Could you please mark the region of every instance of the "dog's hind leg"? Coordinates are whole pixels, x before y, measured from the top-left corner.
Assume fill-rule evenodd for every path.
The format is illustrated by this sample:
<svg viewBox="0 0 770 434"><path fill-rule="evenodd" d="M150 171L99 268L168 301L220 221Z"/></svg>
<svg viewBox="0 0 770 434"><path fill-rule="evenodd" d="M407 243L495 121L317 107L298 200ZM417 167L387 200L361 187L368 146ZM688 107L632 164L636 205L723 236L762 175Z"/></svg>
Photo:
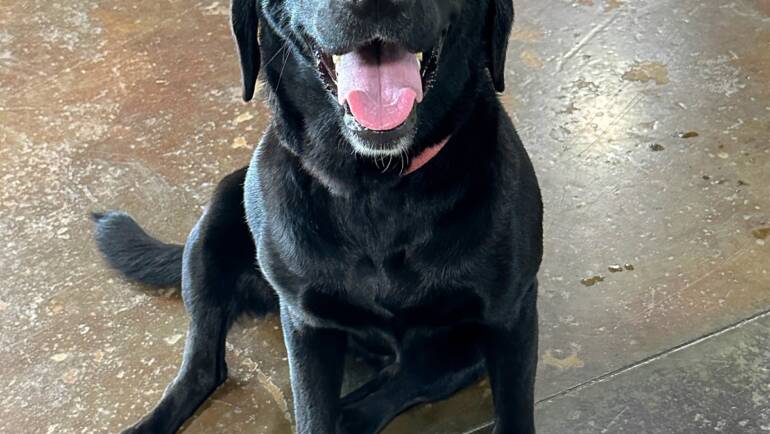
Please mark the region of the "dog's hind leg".
<svg viewBox="0 0 770 434"><path fill-rule="evenodd" d="M416 404L441 400L478 380L484 372L484 366L481 347L475 331L455 329L440 331L426 335L415 335L405 339L397 362L384 369L370 381L343 398L341 414L338 420L337 434L371 434L379 432L397 415Z"/></svg>
<svg viewBox="0 0 770 434"><path fill-rule="evenodd" d="M182 293L190 319L182 364L177 375L153 411L124 433L170 434L176 432L179 428L226 378L225 347L226 336L232 322L244 311L256 314L263 314L275 309L277 304L269 286L261 276L255 265L255 249L245 218L242 202L245 171L241 170L225 178L219 185L209 207L190 234L184 249L182 272Z"/></svg>

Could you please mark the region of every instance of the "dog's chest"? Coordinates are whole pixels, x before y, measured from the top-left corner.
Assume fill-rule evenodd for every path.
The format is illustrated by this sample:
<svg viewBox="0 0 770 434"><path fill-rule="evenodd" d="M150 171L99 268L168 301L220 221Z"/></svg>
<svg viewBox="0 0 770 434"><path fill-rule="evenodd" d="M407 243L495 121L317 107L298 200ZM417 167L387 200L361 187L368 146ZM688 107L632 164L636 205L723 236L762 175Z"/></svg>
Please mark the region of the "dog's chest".
<svg viewBox="0 0 770 434"><path fill-rule="evenodd" d="M293 270L297 277L285 279L284 273L277 273L276 289L284 294L315 322L346 329L371 330L397 335L399 329L427 326L449 325L480 317L482 309L481 300L465 279L459 277L460 270L452 265L446 256L447 249L433 246L437 235L430 218L408 212L399 212L399 208L367 207L362 203L358 209L343 209L333 206L317 209L316 219L325 223L316 225L313 232L303 231L298 228L292 232L302 237L294 242L307 247L290 249L302 255L289 258L274 250L272 260L264 261L263 266ZM298 260L285 267L278 263L283 261Z"/></svg>
<svg viewBox="0 0 770 434"><path fill-rule="evenodd" d="M358 288L352 291L344 290L330 291L326 288L309 287L301 291L293 303L302 311L306 319L315 324L354 331L398 336L411 329L442 327L452 327L462 323L471 323L482 319L484 308L483 299L474 292L463 288L434 288L430 291L421 291L417 289L411 294L388 291L380 294L366 291Z"/></svg>
<svg viewBox="0 0 770 434"><path fill-rule="evenodd" d="M387 208L387 197L380 204L359 204L357 209L344 209L329 207L330 212L338 212L342 218L328 217L336 231L344 232L345 236L333 236L338 242L337 256L329 267L317 270L311 281L327 283L318 293L311 287L303 292L303 308L308 312L331 321L360 317L362 323L382 329L409 327L448 325L480 317L483 309L481 300L471 283L474 279L461 277L463 271L451 264L452 234L441 232L439 226L429 216L400 207ZM325 312L315 309L315 301L320 305L345 306L343 311Z"/></svg>
<svg viewBox="0 0 770 434"><path fill-rule="evenodd" d="M339 248L337 267L345 289L351 292L359 291L381 298L395 297L402 301L415 297L418 289L433 280L432 276L440 274L440 269L443 265L440 256L444 253L430 247L437 238L451 237L451 233L443 233L433 219L422 210L416 210L403 200L389 196L366 198L359 203L346 202L328 208L328 221L332 222L328 236L336 240Z"/></svg>
<svg viewBox="0 0 770 434"><path fill-rule="evenodd" d="M261 177L262 188L251 188L247 179L247 215L256 214L253 210L261 210L261 217L249 219L258 249L259 265L284 302L289 302L318 322L337 322L344 328L371 327L386 329L399 325L427 323L451 323L475 317L481 309L476 282L479 268L486 268L483 251L479 247L489 236L488 213L479 211L480 204L475 202L472 212L456 204L464 198L456 193L420 195L410 191L381 191L367 192L350 197L336 197L298 170L289 182L269 182Z"/></svg>

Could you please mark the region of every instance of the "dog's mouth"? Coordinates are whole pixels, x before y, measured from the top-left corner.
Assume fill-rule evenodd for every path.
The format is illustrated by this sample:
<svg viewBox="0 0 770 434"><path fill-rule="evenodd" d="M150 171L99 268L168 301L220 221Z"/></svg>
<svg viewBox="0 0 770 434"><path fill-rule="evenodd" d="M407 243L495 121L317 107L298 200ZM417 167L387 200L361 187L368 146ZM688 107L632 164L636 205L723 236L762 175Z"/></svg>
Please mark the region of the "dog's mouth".
<svg viewBox="0 0 770 434"><path fill-rule="evenodd" d="M443 37L437 45L428 52L414 53L400 45L379 40L373 40L347 53L336 55L323 52L317 45L312 44L317 63L318 71L328 90L353 118L358 126L371 132L384 132L396 130L407 123L418 104L421 103L434 84L443 42Z"/></svg>

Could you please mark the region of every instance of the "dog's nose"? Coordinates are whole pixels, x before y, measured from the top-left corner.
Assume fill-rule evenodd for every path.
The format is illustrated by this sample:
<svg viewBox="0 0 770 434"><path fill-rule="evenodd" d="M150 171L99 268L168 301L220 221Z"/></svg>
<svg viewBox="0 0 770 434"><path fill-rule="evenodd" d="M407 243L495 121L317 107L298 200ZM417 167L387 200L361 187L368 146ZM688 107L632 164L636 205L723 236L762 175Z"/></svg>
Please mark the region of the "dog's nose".
<svg viewBox="0 0 770 434"><path fill-rule="evenodd" d="M411 4L415 0L341 0L341 2L352 9L357 13L371 17L383 17L391 14L398 13Z"/></svg>

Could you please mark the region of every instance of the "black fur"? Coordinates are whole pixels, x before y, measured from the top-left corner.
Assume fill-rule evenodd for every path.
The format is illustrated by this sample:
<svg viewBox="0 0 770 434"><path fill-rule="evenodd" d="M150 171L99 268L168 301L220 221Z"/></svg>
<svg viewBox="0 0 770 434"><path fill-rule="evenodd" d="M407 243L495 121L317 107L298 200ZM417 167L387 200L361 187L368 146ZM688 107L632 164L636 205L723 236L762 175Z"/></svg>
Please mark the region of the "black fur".
<svg viewBox="0 0 770 434"><path fill-rule="evenodd" d="M486 28L489 33L487 37L487 66L490 72L495 89L499 92L505 91L505 67L509 35L514 19L514 12L512 2L504 0L496 0L491 2L487 18L488 22Z"/></svg>
<svg viewBox="0 0 770 434"><path fill-rule="evenodd" d="M94 235L98 248L106 259L110 267L121 272L129 280L155 288L165 288L181 285L181 279L183 246L163 243L150 236L127 214L120 212L109 212L107 213L93 213L92 217L96 224Z"/></svg>
<svg viewBox="0 0 770 434"><path fill-rule="evenodd" d="M241 62L242 79L244 88L243 93L243 100L250 101L253 97L257 78L261 63L261 56L258 39L259 7L258 0L233 0L231 6L231 22L233 34L238 42L238 46Z"/></svg>
<svg viewBox="0 0 770 434"><path fill-rule="evenodd" d="M533 392L537 352L537 275L542 253L542 204L534 171L520 140L494 92L503 89L505 52L513 17L512 0L262 0L233 2L233 29L240 48L245 98L250 98L261 57L270 60L261 65L275 116L249 166L222 180L209 207L187 239L182 262L183 297L191 320L182 368L156 408L127 433L172 433L225 378L224 342L229 325L240 315L279 311L289 358L298 434L368 434L377 432L410 405L446 398L488 372L495 402L496 434L534 433ZM444 40L433 87L413 113L414 127L400 132L407 161L445 137L452 137L441 152L417 172L404 176L402 168L381 158L353 154L364 147L381 153L393 144L382 137L349 130L345 111L320 79L313 50L341 54L375 38L427 53ZM120 216L118 230L105 230L111 217L98 219L97 239L110 264L137 281L135 270L160 244ZM370 382L340 398L344 356L347 350L363 351L384 365ZM163 268L142 274L144 280L163 275ZM134 255L122 255L127 243Z"/></svg>

